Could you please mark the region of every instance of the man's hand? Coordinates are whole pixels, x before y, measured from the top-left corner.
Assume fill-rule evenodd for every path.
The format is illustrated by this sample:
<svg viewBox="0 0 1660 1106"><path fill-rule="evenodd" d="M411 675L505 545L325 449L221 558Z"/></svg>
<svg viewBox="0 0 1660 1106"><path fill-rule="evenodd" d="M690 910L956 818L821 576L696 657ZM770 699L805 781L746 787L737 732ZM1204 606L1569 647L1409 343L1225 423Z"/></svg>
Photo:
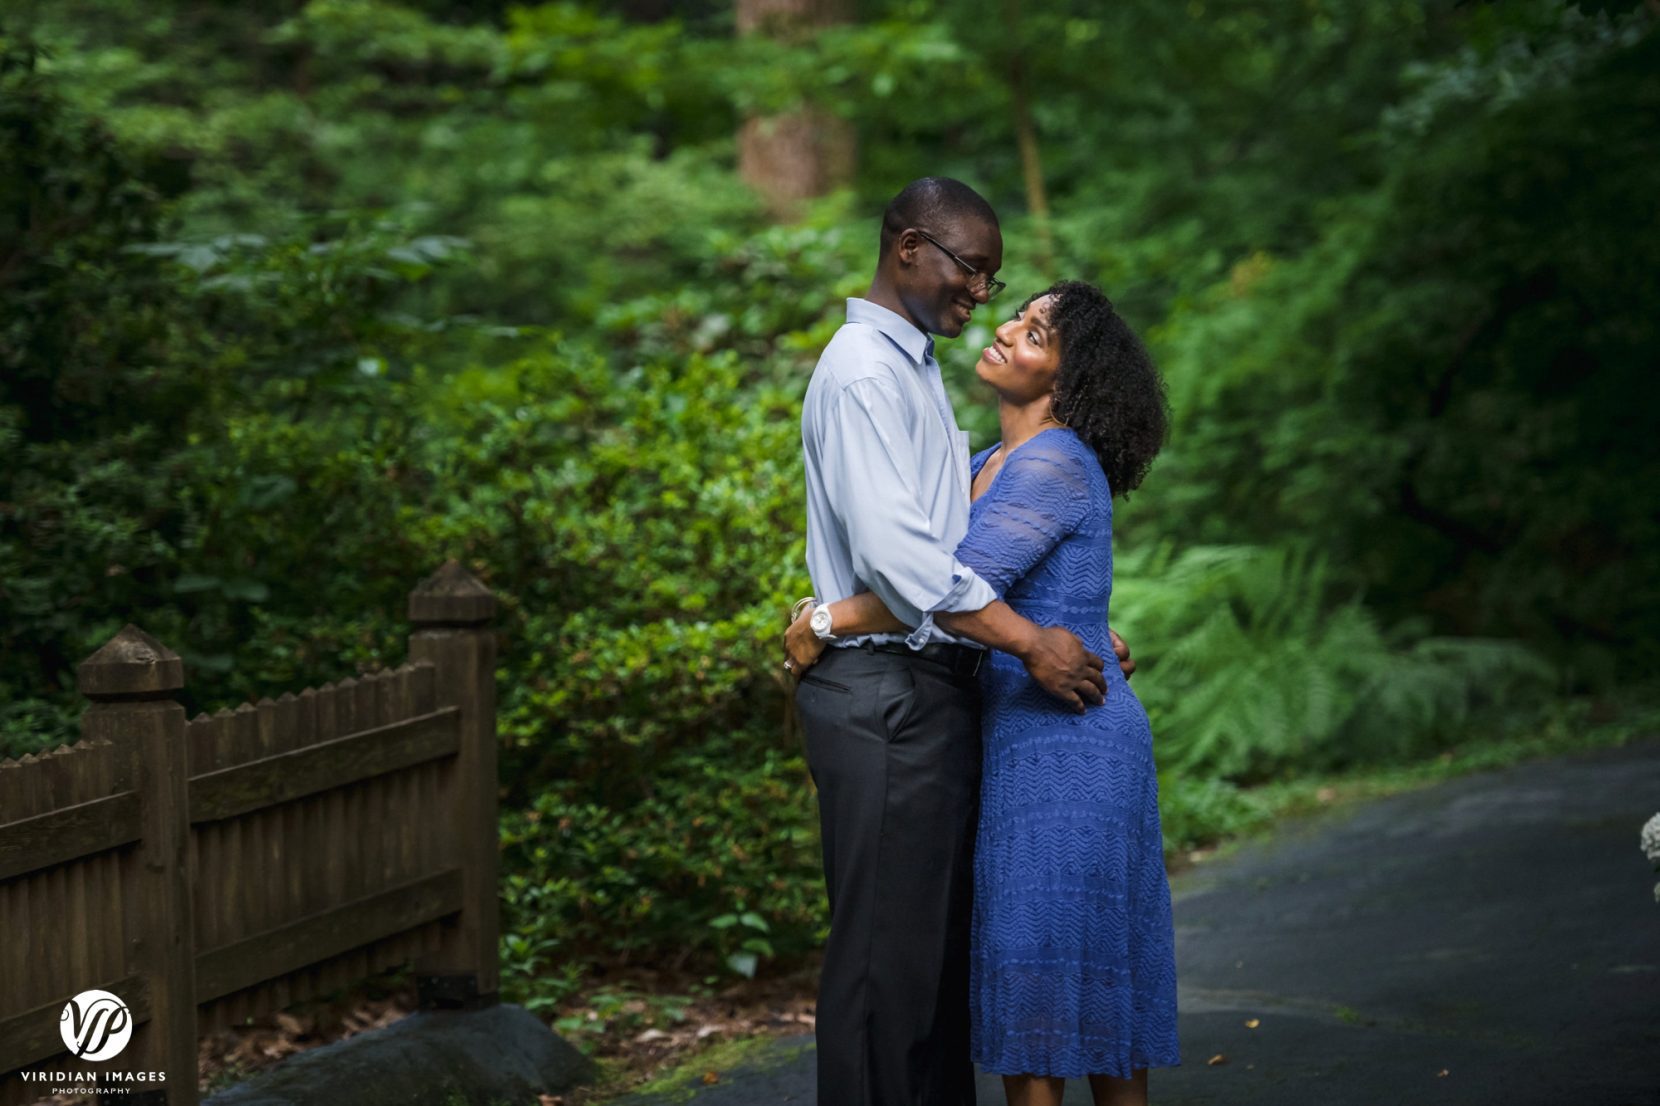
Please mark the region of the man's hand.
<svg viewBox="0 0 1660 1106"><path fill-rule="evenodd" d="M1133 675L1137 666L1131 658L1129 647L1117 633L1109 628L1109 633L1112 647L1120 668L1127 681Z"/></svg>
<svg viewBox="0 0 1660 1106"><path fill-rule="evenodd" d="M1102 658L1086 649L1075 635L1061 627L1037 628L1017 654L1031 675L1047 692L1082 714L1088 705L1104 703L1106 688Z"/></svg>
<svg viewBox="0 0 1660 1106"><path fill-rule="evenodd" d="M827 644L811 630L810 621L813 607L809 606L793 621L786 631L784 640L786 655L795 680L799 680L806 670L817 662Z"/></svg>

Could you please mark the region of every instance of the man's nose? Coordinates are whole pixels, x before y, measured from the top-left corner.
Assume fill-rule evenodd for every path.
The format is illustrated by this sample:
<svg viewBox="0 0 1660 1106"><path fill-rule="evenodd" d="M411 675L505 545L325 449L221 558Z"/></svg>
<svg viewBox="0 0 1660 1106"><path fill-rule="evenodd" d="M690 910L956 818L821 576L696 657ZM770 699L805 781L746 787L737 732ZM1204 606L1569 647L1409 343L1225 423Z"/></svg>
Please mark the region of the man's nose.
<svg viewBox="0 0 1660 1106"><path fill-rule="evenodd" d="M977 303L984 304L988 303L990 299L989 292L989 283L971 283L969 288L971 295Z"/></svg>

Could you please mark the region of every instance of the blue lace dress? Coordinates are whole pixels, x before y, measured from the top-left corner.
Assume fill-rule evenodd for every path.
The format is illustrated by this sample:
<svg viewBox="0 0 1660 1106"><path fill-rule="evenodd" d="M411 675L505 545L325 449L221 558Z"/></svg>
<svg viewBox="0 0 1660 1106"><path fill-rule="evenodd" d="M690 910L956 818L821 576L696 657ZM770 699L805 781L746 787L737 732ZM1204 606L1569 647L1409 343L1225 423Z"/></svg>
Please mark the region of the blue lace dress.
<svg viewBox="0 0 1660 1106"><path fill-rule="evenodd" d="M983 784L975 857L971 971L972 1059L991 1073L1077 1077L1097 1073L1129 1078L1134 1069L1177 1065L1176 988L1170 896L1163 861L1152 741L1146 714L1113 660L1107 627L1112 575L1110 490L1096 457L1070 429L1046 429L1011 453L989 489L972 505L969 532L957 551L1017 612L1041 625L1064 625L1107 661L1107 702L1077 716L1045 693L1014 657L995 651L983 673ZM971 461L976 476L992 449Z"/></svg>

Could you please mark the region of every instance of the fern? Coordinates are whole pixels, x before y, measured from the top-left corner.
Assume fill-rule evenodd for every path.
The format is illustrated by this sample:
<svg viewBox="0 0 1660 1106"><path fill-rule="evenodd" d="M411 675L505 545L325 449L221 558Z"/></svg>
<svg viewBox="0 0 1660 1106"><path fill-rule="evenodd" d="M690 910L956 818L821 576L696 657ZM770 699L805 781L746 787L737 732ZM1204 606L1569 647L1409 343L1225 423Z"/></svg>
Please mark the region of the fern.
<svg viewBox="0 0 1660 1106"><path fill-rule="evenodd" d="M1554 683L1553 673L1537 656L1514 643L1481 639L1415 638L1416 624L1386 633L1358 598L1334 598L1323 558L1295 547L1197 546L1176 553L1169 546L1119 559L1112 621L1138 646L1142 674L1135 683L1152 719L1162 766L1238 780L1258 778L1289 767L1334 767L1347 762L1413 754L1451 733L1479 701Z"/></svg>

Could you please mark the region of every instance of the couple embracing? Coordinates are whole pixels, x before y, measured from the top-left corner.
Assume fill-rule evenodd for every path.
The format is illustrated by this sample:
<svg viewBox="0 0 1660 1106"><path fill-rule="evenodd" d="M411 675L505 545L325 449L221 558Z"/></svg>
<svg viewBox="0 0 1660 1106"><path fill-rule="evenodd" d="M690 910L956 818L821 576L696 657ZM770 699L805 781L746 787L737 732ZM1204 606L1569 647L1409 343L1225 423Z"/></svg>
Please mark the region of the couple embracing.
<svg viewBox="0 0 1660 1106"><path fill-rule="evenodd" d="M1068 280L1028 299L999 324L975 371L998 395L1002 443L971 457L944 390L931 336L955 337L1000 290L1002 241L994 209L966 184L940 177L910 183L885 209L876 276L823 353L805 397L802 425L807 483L808 560L817 600L803 604L785 639L819 804L831 922L817 1009L819 1106L974 1106L973 1062L1002 1076L1011 1106L1059 1103L1066 1077L1087 1077L1098 1105L1146 1102L1146 1069L1178 1063L1173 936L1149 724L1128 683L1128 651L1109 629L1112 496L1136 488L1164 439L1167 421L1162 383L1141 344L1096 288Z"/></svg>

